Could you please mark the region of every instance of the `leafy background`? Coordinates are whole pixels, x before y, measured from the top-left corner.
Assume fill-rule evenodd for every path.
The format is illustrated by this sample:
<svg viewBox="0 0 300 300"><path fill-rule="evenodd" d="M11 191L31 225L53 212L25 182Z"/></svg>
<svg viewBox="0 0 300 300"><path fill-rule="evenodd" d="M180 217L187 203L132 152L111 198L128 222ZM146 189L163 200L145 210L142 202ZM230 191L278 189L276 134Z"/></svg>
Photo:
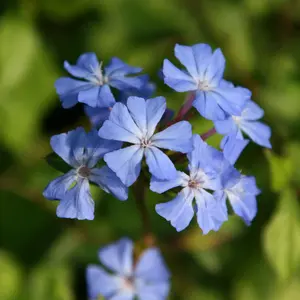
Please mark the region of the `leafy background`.
<svg viewBox="0 0 300 300"><path fill-rule="evenodd" d="M272 152L250 143L237 164L244 173L255 175L263 194L258 197L259 212L251 227L247 227L233 215L219 232L203 236L195 223L180 235L153 211L155 203L168 200L149 191L147 202L163 254L173 274L171 299L242 300L291 300L300 298L300 209L299 202L300 180L300 55L300 2L296 0L201 0L147 0L1 0L0 5L0 257L0 299L61 300L86 299L85 267L97 261L96 253L100 246L126 235L138 242L142 228L132 196L127 203L122 203L95 189L96 218L93 222L58 219L55 215L56 202L44 200L41 194L43 189L58 173L47 165L43 158L50 152L49 139L51 135L66 131L79 125L90 127L80 105L70 110L62 109L53 86L55 79L65 74L61 63L66 59L72 62L84 51L95 51L106 63L111 56L117 56L131 64L142 67L158 85L157 95L165 95L171 108L178 109L184 98L184 94L174 93L159 80L158 72L165 57L173 59L174 43L191 44L203 42L222 48L227 59L226 78L253 90L253 98L266 110L265 121L273 128ZM195 132L201 133L212 127L211 123L199 118L193 120ZM215 136L208 141L216 147L221 137Z"/></svg>

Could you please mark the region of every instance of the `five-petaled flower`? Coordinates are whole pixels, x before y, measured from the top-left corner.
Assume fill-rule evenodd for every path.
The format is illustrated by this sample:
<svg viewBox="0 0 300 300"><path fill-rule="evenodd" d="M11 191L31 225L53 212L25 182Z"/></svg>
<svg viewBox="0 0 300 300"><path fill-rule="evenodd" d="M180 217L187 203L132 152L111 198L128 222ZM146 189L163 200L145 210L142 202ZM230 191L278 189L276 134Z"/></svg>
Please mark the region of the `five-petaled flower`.
<svg viewBox="0 0 300 300"><path fill-rule="evenodd" d="M81 102L93 107L106 107L106 98L109 97L108 93L111 93L110 86L122 91L135 88L140 89L145 83L145 76L127 76L139 73L142 69L137 67L133 67L128 65L118 58L112 58L109 64L103 70L102 63L99 63L95 53L85 53L79 57L75 65L71 65L65 60L64 65L65 69L73 76L85 80L77 80L67 77L63 77L58 79L55 84L56 90L62 102L62 106L65 108L73 107L77 102Z"/></svg>
<svg viewBox="0 0 300 300"><path fill-rule="evenodd" d="M227 220L227 216L222 207L208 190L216 190L221 189L220 168L224 163L224 159L222 153L202 141L199 135L193 135L194 150L187 155L189 162L189 168L190 174L188 175L183 172L178 171L175 179L167 181L162 181L152 176L150 187L152 191L159 193L165 192L172 188L180 186L183 188L176 198L166 203L156 204L156 212L167 220L171 222L171 225L175 227L178 232L188 227L196 211L198 223L204 234L208 233L211 230L217 231L225 220ZM193 200L197 200L194 206Z"/></svg>
<svg viewBox="0 0 300 300"><path fill-rule="evenodd" d="M113 108L110 114L109 119L105 121L99 132L100 137L111 140L122 141L135 144L131 146L105 154L104 159L108 166L112 169L125 185L130 186L135 182L141 171L141 162L144 155L151 174L160 179L172 179L176 177L176 170L172 162L167 155L157 148L167 149L184 153L189 153L192 149L192 136L191 125L186 121L182 121L175 124L158 133L154 134L157 124L161 119L166 109L166 100L162 97L158 97L146 100L142 98L132 96L128 98L127 106L121 103L116 103Z"/></svg>
<svg viewBox="0 0 300 300"><path fill-rule="evenodd" d="M96 130L86 133L83 128L79 128L69 132L53 136L50 141L53 150L57 154L67 163L73 168L70 171L50 182L43 192L44 197L53 200L60 200L57 210L57 216L65 218L75 218L81 220L86 219L90 220L94 219L94 202L90 193L89 180L95 183L104 191L112 194L120 200L126 200L128 196L127 189L115 174L106 166L99 168L96 165L101 158L108 152L112 151L121 147L121 142L104 140L99 137Z"/></svg>
<svg viewBox="0 0 300 300"><path fill-rule="evenodd" d="M259 145L265 147L270 148L272 147L270 142L271 132L271 128L264 123L257 121L262 118L264 114L264 111L257 104L250 100L248 100L245 107L240 115L230 115L227 119L220 121L216 121L214 122L216 130L218 133L227 135L231 134L235 134L238 139L243 139L243 135L242 132L246 133L253 141Z"/></svg>
<svg viewBox="0 0 300 300"><path fill-rule="evenodd" d="M170 275L168 270L164 263L162 256L157 248L149 248L142 253L136 262L133 261L133 242L126 238L124 238L99 250L99 261L111 272L108 272L103 268L97 265L89 265L86 272L89 297L93 300L100 296L104 296L108 300L133 300L136 296L138 300L154 299L157 300L166 300L169 290L169 279Z"/></svg>
<svg viewBox="0 0 300 300"><path fill-rule="evenodd" d="M218 49L213 52L210 46L206 44L198 44L191 46L175 45L175 57L185 66L187 71L178 69L169 60L165 59L163 67L164 81L170 87L179 92L191 91L195 92L195 98L193 105L199 112L204 117L211 120L223 120L229 115L239 115L244 107L246 100L251 96L241 92L241 89L222 84L225 65L225 59L220 49Z"/></svg>

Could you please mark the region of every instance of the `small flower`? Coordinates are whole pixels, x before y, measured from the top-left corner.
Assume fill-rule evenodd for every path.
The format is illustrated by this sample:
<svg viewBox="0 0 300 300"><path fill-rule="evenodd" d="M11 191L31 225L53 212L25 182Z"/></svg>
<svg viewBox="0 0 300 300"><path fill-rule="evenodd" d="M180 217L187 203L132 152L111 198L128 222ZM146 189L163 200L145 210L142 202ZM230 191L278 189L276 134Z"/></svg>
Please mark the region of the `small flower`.
<svg viewBox="0 0 300 300"><path fill-rule="evenodd" d="M207 190L217 190L221 188L220 175L220 166L224 165L224 158L222 153L211 147L201 140L200 135L194 135L193 140L194 150L187 155L189 162L189 167L190 175L177 171L178 177L172 180L163 181L152 176L150 188L153 192L162 193L172 188L179 186L184 187L176 198L166 203L157 204L155 208L157 213L161 216L170 221L172 226L178 231L185 229L191 221L195 213L197 214L197 222L205 235L211 230L217 231L225 220L227 220L227 215L223 208ZM195 198L195 205L193 202Z"/></svg>
<svg viewBox="0 0 300 300"><path fill-rule="evenodd" d="M217 132L221 134L235 134L239 139L243 139L243 135L242 132L246 133L255 143L264 147L270 148L272 147L270 142L271 132L270 127L259 121L258 120L262 118L264 114L264 112L254 101L248 100L241 114L237 115L228 116L228 118L224 120L214 122L215 126Z"/></svg>
<svg viewBox="0 0 300 300"><path fill-rule="evenodd" d="M260 194L260 190L256 187L255 177L247 176L241 174L232 167L227 169L228 170L221 175L222 189L214 192L214 196L227 212L226 200L228 199L235 213L242 218L247 225L250 225L257 212L256 196ZM224 158L233 165L242 151L249 141L245 140L236 139L234 135L230 135L222 143Z"/></svg>
<svg viewBox="0 0 300 300"><path fill-rule="evenodd" d="M184 92L191 91L195 92L195 98L193 105L199 112L204 117L211 120L224 120L228 115L239 115L244 107L245 103L249 96L242 92L241 89L223 85L221 84L225 67L225 59L220 49L218 49L213 52L210 46L205 44L197 44L190 47L176 44L175 49L175 56L187 70L181 70L174 66L169 60L165 59L163 67L164 81L170 87L179 92Z"/></svg>
<svg viewBox="0 0 300 300"><path fill-rule="evenodd" d="M112 58L108 66L103 69L102 66L102 62L99 63L95 53L84 53L78 59L76 65L71 65L65 60L64 65L65 69L73 76L85 80L77 80L67 77L60 78L56 81L55 86L64 108L69 108L74 106L77 102L81 102L93 107L105 107L106 99L109 95L110 91L110 86L120 90L124 90L132 88L139 88L144 85L143 77L135 77L127 76L141 72L142 68L132 67L126 64L118 58Z"/></svg>
<svg viewBox="0 0 300 300"><path fill-rule="evenodd" d="M99 132L99 136L106 139L128 142L134 145L108 153L103 157L108 166L112 169L125 185L130 186L137 180L141 170L141 162L144 155L151 174L160 179L171 179L177 176L176 170L171 160L159 148L167 149L184 153L192 151L192 135L191 126L188 122L184 121L179 122L167 128L161 132L154 134L155 129L158 123L161 119L166 109L166 100L162 97L158 97L146 100L138 97L128 97L127 106L121 103L116 103L113 108L110 114L109 119L105 121Z"/></svg>
<svg viewBox="0 0 300 300"><path fill-rule="evenodd" d="M83 128L79 128L69 132L53 136L50 143L53 150L57 154L67 163L73 167L69 172L53 180L45 189L43 193L44 197L53 200L60 200L57 210L57 216L64 218L75 218L81 220L85 219L92 220L94 217L94 202L90 193L89 184L89 180L95 183L104 191L112 194L120 200L126 200L128 196L128 192L126 188L115 174L106 166L97 169L96 165L101 158L107 153L121 147L121 143L101 139L97 134L96 129L86 134Z"/></svg>
<svg viewBox="0 0 300 300"><path fill-rule="evenodd" d="M88 266L86 273L89 297L94 300L101 296L108 300L132 300L136 298L139 300L153 299L158 300L165 300L169 292L169 279L170 275L168 270L158 249L153 247L144 251L136 262L133 261L133 242L126 238L124 238L99 250L99 261L111 272L108 272L103 268L97 265L92 265Z"/></svg>

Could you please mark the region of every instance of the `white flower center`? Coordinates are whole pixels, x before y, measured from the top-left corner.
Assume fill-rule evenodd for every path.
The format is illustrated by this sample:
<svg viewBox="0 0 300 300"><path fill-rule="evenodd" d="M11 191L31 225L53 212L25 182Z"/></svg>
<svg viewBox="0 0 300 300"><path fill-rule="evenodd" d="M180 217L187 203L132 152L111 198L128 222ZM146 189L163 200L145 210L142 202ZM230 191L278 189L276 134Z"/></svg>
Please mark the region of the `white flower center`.
<svg viewBox="0 0 300 300"><path fill-rule="evenodd" d="M101 86L107 83L108 81L108 77L103 75L102 65L102 61L97 68L93 68L91 65L90 68L92 73L92 77L89 80L96 85L100 85Z"/></svg>
<svg viewBox="0 0 300 300"><path fill-rule="evenodd" d="M146 148L150 146L151 145L151 141L146 138L142 138L144 139L141 139L140 143L141 147Z"/></svg>
<svg viewBox="0 0 300 300"><path fill-rule="evenodd" d="M77 172L78 176L82 177L83 178L88 178L90 176L91 172L90 168L86 167L88 166L83 165L81 166L77 169Z"/></svg>
<svg viewBox="0 0 300 300"><path fill-rule="evenodd" d="M199 80L198 81L198 89L204 91L210 91L212 88L208 81L204 80L203 81Z"/></svg>
<svg viewBox="0 0 300 300"><path fill-rule="evenodd" d="M132 291L134 290L134 283L133 278L129 277L125 277L123 278L122 279L122 284L124 289Z"/></svg>
<svg viewBox="0 0 300 300"><path fill-rule="evenodd" d="M242 118L239 116L232 116L233 121L237 124L239 124L240 123Z"/></svg>

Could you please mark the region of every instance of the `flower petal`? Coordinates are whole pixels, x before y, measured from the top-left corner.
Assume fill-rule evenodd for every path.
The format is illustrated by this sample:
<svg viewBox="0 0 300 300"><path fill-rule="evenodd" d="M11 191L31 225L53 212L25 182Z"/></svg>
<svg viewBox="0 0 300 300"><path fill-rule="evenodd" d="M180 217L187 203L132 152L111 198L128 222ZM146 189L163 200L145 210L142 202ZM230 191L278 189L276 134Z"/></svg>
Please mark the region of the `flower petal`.
<svg viewBox="0 0 300 300"><path fill-rule="evenodd" d="M187 187L182 190L177 196L177 197L170 201L165 203L157 204L155 207L156 212L161 216L167 220L170 221L172 226L176 228L177 231L181 231L187 227L190 223L194 215L194 211L193 207L192 202L194 195L191 189Z"/></svg>
<svg viewBox="0 0 300 300"><path fill-rule="evenodd" d="M83 81L81 81L66 77L63 77L56 80L55 85L56 90L62 103L63 108L70 108L74 106L78 101L78 95L80 91L82 91L90 89L93 85L87 82Z"/></svg>
<svg viewBox="0 0 300 300"><path fill-rule="evenodd" d="M271 132L271 131L270 127L265 124L260 122L250 121L241 121L240 124L240 129L244 132L256 143L261 146L268 148L272 148L272 146L270 142Z"/></svg>
<svg viewBox="0 0 300 300"><path fill-rule="evenodd" d="M98 254L100 262L110 270L117 273L119 275L128 276L132 276L133 270L133 245L132 241L127 238L123 238L118 241L114 243L104 247L100 249Z"/></svg>
<svg viewBox="0 0 300 300"><path fill-rule="evenodd" d="M223 120L215 120L214 123L216 131L220 134L224 134L222 135L229 134L234 134L237 132L238 128L237 124L236 124L231 116L230 115L227 119Z"/></svg>
<svg viewBox="0 0 300 300"><path fill-rule="evenodd" d="M142 71L142 68L137 67L133 67L125 63L120 59L116 57L113 57L105 68L105 75L109 77L113 77L124 76L128 74L133 74L138 73Z"/></svg>
<svg viewBox="0 0 300 300"><path fill-rule="evenodd" d="M78 180L76 185L66 193L64 197L60 202L57 208L57 216L61 218L68 218L82 220L86 219L89 220L94 220L94 207L95 205L90 193L89 184L88 179L81 179L83 180Z"/></svg>
<svg viewBox="0 0 300 300"><path fill-rule="evenodd" d="M141 161L143 157L144 151L139 145L136 145L128 147L108 153L104 157L104 159L110 169L112 169L125 185L128 186L132 185L137 179L140 173L141 167Z"/></svg>
<svg viewBox="0 0 300 300"><path fill-rule="evenodd" d="M197 91L195 95L196 95L194 100L193 105L203 117L207 118L207 119L215 121L216 120L224 120L227 116L222 108L219 106L217 101L214 96L214 93L210 91L207 92L203 91Z"/></svg>
<svg viewBox="0 0 300 300"><path fill-rule="evenodd" d="M138 299L147 300L165 300L167 297L169 293L170 287L170 283L166 281L167 282L159 282L151 283L153 282L148 283L141 281L136 284L137 288L137 293Z"/></svg>
<svg viewBox="0 0 300 300"><path fill-rule="evenodd" d="M92 107L96 107L101 105L97 104L99 103L99 97L102 87L95 85L94 85L89 89L87 89L79 92L78 95L78 102L80 102L88 105Z"/></svg>
<svg viewBox="0 0 300 300"><path fill-rule="evenodd" d="M232 164L230 165L234 165L241 153L248 144L250 140L244 139L245 140L237 139L235 135L234 134L232 135L226 136L222 139L221 148L223 151L224 157Z"/></svg>
<svg viewBox="0 0 300 300"><path fill-rule="evenodd" d="M103 158L105 154L121 148L122 146L122 142L117 141L113 141L100 138L96 129L94 129L87 133L87 140L85 150L85 155L87 160L86 163L89 168L91 168L95 166L99 160Z"/></svg>
<svg viewBox="0 0 300 300"><path fill-rule="evenodd" d="M146 162L149 168L150 173L157 178L164 180L169 180L174 178L177 176L177 172L174 165L167 155L165 154L160 150L155 147L147 147L145 150Z"/></svg>
<svg viewBox="0 0 300 300"><path fill-rule="evenodd" d="M142 133L144 137L147 133L147 124L146 105L146 100L140 97L130 96L127 100L127 106L130 114L135 123Z"/></svg>
<svg viewBox="0 0 300 300"><path fill-rule="evenodd" d="M192 143L192 128L190 123L186 121L181 121L170 126L164 130L154 135L151 140L152 144L157 147L167 149L174 151L178 151L182 153L187 153L193 150Z"/></svg>
<svg viewBox="0 0 300 300"><path fill-rule="evenodd" d="M165 59L164 62L163 67L164 81L167 85L175 90L175 91L180 92L193 91L197 89L197 84L196 82L190 75L174 66L169 60Z"/></svg>
<svg viewBox="0 0 300 300"><path fill-rule="evenodd" d="M247 94L242 91L238 88L228 88L216 87L211 93L215 100L218 104L227 114L237 116L241 115L242 112L246 104L249 99Z"/></svg>
<svg viewBox="0 0 300 300"><path fill-rule="evenodd" d="M103 167L99 169L97 168L91 170L91 174L89 177L89 179L97 184L105 191L112 194L113 195L120 200L127 200L128 196L128 189L121 181L116 175L113 171L106 166Z"/></svg>
<svg viewBox="0 0 300 300"><path fill-rule="evenodd" d="M67 173L57 178L50 182L44 190L43 192L43 196L48 199L53 200L57 200L62 199L62 198L65 194L69 188L76 179L76 171L72 169Z"/></svg>
<svg viewBox="0 0 300 300"><path fill-rule="evenodd" d="M160 194L165 192L175 187L182 186L186 185L189 179L189 176L182 172L178 171L177 170L177 175L174 179L170 180L161 180L153 176L151 178L150 186L150 190Z"/></svg>
<svg viewBox="0 0 300 300"><path fill-rule="evenodd" d="M146 102L146 106L147 126L147 138L151 138L154 133L156 127L163 115L166 110L166 101L164 97L156 97L154 98L148 99Z"/></svg>
<svg viewBox="0 0 300 300"><path fill-rule="evenodd" d="M136 125L133 120L127 108L124 104L120 103L116 103L113 108L109 116L109 120L105 121L103 125L99 131L99 136L106 139L122 141L139 144L141 139L143 138L142 132L140 130Z"/></svg>
<svg viewBox="0 0 300 300"><path fill-rule="evenodd" d="M203 234L207 234L211 230L217 231L222 226L223 222L227 220L227 213L223 210L221 205L217 203L217 202L212 195L203 189L196 191L195 193L197 208L197 219L199 226L202 230Z"/></svg>
<svg viewBox="0 0 300 300"><path fill-rule="evenodd" d="M221 50L220 49L216 49L213 53L209 60L209 63L205 71L204 79L211 85L215 86L218 85L223 76L224 71L225 67L225 59L223 54Z"/></svg>
<svg viewBox="0 0 300 300"><path fill-rule="evenodd" d="M246 120L257 120L263 117L264 113L264 110L257 104L254 101L248 100L245 108L242 113L242 118Z"/></svg>
<svg viewBox="0 0 300 300"><path fill-rule="evenodd" d="M52 136L50 140L51 146L55 153L59 155L62 159L70 165L76 168L81 165L84 158L84 149L87 144L86 133L82 127L77 128L77 129L64 133L57 135Z"/></svg>
<svg viewBox="0 0 300 300"><path fill-rule="evenodd" d="M99 267L95 265L89 265L87 268L86 272L87 286L88 294L91 299L98 299L99 296L110 297L118 292L122 287L122 283L120 279L116 276L114 276L108 273L100 267Z"/></svg>
<svg viewBox="0 0 300 300"><path fill-rule="evenodd" d="M144 251L140 257L136 265L134 275L140 279L151 282L155 282L155 281L159 282L168 280L170 276L170 274L167 268L160 252L159 249L155 248L149 248Z"/></svg>
<svg viewBox="0 0 300 300"><path fill-rule="evenodd" d="M84 108L86 115L88 116L91 123L93 127L99 128L103 123L104 121L108 119L111 111L110 108L106 107L107 108L97 108L99 107L93 108L87 105L85 105Z"/></svg>

